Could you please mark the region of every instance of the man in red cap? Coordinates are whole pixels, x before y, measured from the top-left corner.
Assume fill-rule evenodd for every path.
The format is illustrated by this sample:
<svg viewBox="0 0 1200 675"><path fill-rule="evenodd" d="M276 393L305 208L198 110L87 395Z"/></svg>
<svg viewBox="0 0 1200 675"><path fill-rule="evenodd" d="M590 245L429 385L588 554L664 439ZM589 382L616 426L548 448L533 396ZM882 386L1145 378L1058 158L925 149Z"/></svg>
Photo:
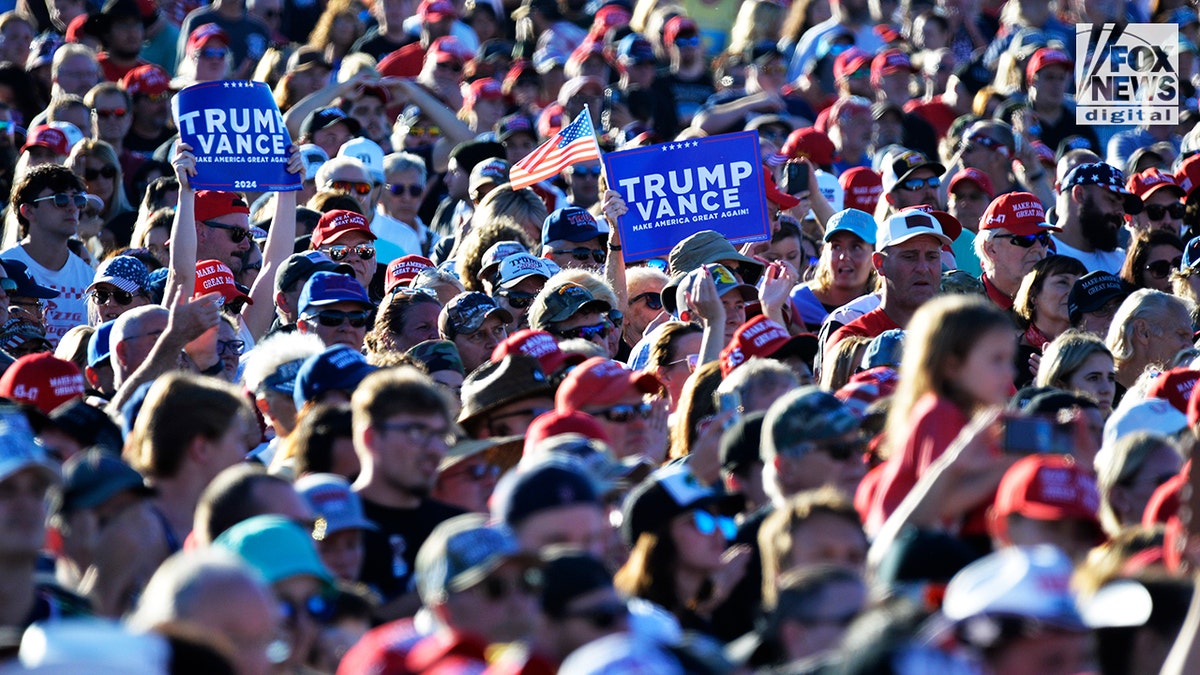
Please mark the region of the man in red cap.
<svg viewBox="0 0 1200 675"><path fill-rule="evenodd" d="M948 190L947 211L957 218L964 228L974 233L978 233L982 215L995 196L993 185L987 175L977 169L965 168L955 173L950 180Z"/></svg>
<svg viewBox="0 0 1200 675"><path fill-rule="evenodd" d="M1181 236L1185 208L1184 199L1186 193L1172 174L1164 173L1157 168L1150 168L1131 176L1127 183L1128 190L1142 199L1144 203L1144 209L1132 217L1131 227L1135 233L1144 233L1154 230L1165 230L1177 236Z"/></svg>
<svg viewBox="0 0 1200 675"><path fill-rule="evenodd" d="M243 256L251 244L249 240L249 207L236 193L211 190L196 191L194 212L197 235L197 260L218 260L226 265L236 274L242 269Z"/></svg>
<svg viewBox="0 0 1200 675"><path fill-rule="evenodd" d="M467 112L467 123L474 134L478 134L491 131L504 114L506 106L501 84L493 78L482 78L471 83L463 102L463 110Z"/></svg>
<svg viewBox="0 0 1200 675"><path fill-rule="evenodd" d="M1082 562L1092 548L1104 539L1098 516L1100 498L1094 476L1068 455L1031 455L1016 462L1005 473L997 489L995 501L989 512L989 531L996 549L1012 546L1034 546L1040 544L1051 544L1060 548L1076 563Z"/></svg>
<svg viewBox="0 0 1200 675"><path fill-rule="evenodd" d="M362 215L354 212L341 210L332 210L321 217L311 239L311 249L323 252L336 262L344 262L353 268L355 277L364 288L368 288L377 270L376 250L374 244L377 238Z"/></svg>
<svg viewBox="0 0 1200 675"><path fill-rule="evenodd" d="M585 361L570 372L559 387L555 396L556 408L561 413L580 411L592 415L604 430L615 453L620 457L641 456L657 463L665 458L666 444L665 425L666 405L661 396L662 384L654 374L630 370L618 362L599 357L594 357Z"/></svg>
<svg viewBox="0 0 1200 675"><path fill-rule="evenodd" d="M838 100L829 111L827 132L830 139L837 149L837 158L833 166L835 175L859 166L871 166L870 157L867 153L871 142L872 118L870 102L863 97L851 97Z"/></svg>
<svg viewBox="0 0 1200 675"><path fill-rule="evenodd" d="M706 100L714 93L713 78L704 56L704 50L697 23L684 15L675 15L665 25L663 31L663 45L668 57L669 65L666 73L660 75L658 81L665 91L669 91L676 107L676 116L681 126L689 125Z"/></svg>
<svg viewBox="0 0 1200 675"><path fill-rule="evenodd" d="M170 94L170 75L158 65L148 64L135 67L121 79L120 84L132 102L132 121L128 132L124 138L124 148L149 160L157 149L174 135L168 121Z"/></svg>
<svg viewBox="0 0 1200 675"><path fill-rule="evenodd" d="M1045 211L1035 195L1022 192L1003 194L991 202L979 222L980 231L974 245L983 270L981 279L990 300L1005 312L1012 308L1013 300L1022 280L1035 264L1049 255L1050 233L1061 231L1046 222Z"/></svg>
<svg viewBox="0 0 1200 675"><path fill-rule="evenodd" d="M839 98L853 96L859 96L870 99L874 97L870 78L872 61L872 55L856 47L850 47L836 57L834 61L833 72L835 85Z"/></svg>
<svg viewBox="0 0 1200 675"><path fill-rule="evenodd" d="M1026 79L1029 103L1040 126L1040 133L1034 135L1050 148L1056 148L1066 137L1078 135L1086 138L1092 148L1101 148L1098 139L1092 127L1077 124L1074 112L1065 102L1073 67L1072 59L1064 51L1051 47L1043 47L1035 52L1026 66Z"/></svg>
<svg viewBox="0 0 1200 675"><path fill-rule="evenodd" d="M876 55L872 61L870 71L870 83L875 93L876 100L883 102L891 102L903 106L911 97L911 89L915 70L910 59L906 53L898 49L887 49Z"/></svg>
<svg viewBox="0 0 1200 675"><path fill-rule="evenodd" d="M220 27L227 37L227 46L232 58L235 73L248 77L253 66L263 55L270 42L270 29L258 19L249 15L246 8L245 0L216 0L209 6L195 10L186 17L180 26L180 37L177 51L180 62L189 51L189 38L198 27L212 23Z"/></svg>

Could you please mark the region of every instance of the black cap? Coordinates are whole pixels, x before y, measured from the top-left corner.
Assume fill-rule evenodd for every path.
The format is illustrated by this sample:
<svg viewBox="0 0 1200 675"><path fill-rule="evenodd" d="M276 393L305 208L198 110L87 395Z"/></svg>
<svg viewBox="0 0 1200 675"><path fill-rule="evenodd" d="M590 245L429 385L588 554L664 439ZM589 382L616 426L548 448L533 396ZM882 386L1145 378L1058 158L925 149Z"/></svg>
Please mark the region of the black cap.
<svg viewBox="0 0 1200 675"><path fill-rule="evenodd" d="M449 158L456 160L461 170L469 175L476 165L489 159L505 159L507 155L504 147L499 142L491 141L470 140L461 143L454 147L450 153Z"/></svg>
<svg viewBox="0 0 1200 675"><path fill-rule="evenodd" d="M49 418L54 427L69 436L84 447L95 447L119 456L123 447L123 440L120 428L103 410L87 403L81 398L76 398L57 407L50 413Z"/></svg>
<svg viewBox="0 0 1200 675"><path fill-rule="evenodd" d="M141 475L117 456L97 449L90 449L72 457L64 464L62 492L57 511L68 512L98 507L116 495L127 490L143 495L151 495L155 492L145 484Z"/></svg>
<svg viewBox="0 0 1200 675"><path fill-rule="evenodd" d="M1091 313L1099 310L1112 300L1117 299L1124 300L1133 290L1119 277L1103 271L1093 271L1077 279L1068 296L1068 306L1069 318L1072 324L1077 324L1084 313Z"/></svg>
<svg viewBox="0 0 1200 675"><path fill-rule="evenodd" d="M583 505L594 505L598 508L602 507L600 491L595 482L580 465L572 460L556 459L545 461L527 469L521 470L510 478L511 482L499 489L494 497L494 511L502 522L512 528L518 527L529 517L550 509Z"/></svg>
<svg viewBox="0 0 1200 675"><path fill-rule="evenodd" d="M602 562L588 553L568 550L551 554L545 561L541 569L542 580L541 597L541 607L548 616L563 618L568 604L574 599L600 589L613 587L612 577Z"/></svg>
<svg viewBox="0 0 1200 675"><path fill-rule="evenodd" d="M308 114L303 121L300 130L301 138L310 138L315 133L339 123L345 123L352 136L358 136L361 130L361 126L359 122L337 107L324 107L316 110Z"/></svg>
<svg viewBox="0 0 1200 675"><path fill-rule="evenodd" d="M720 440L719 455L722 468L732 473L736 473L752 467L754 463L761 461L760 450L762 428L765 411L756 411L743 416L723 432Z"/></svg>
<svg viewBox="0 0 1200 675"><path fill-rule="evenodd" d="M40 284L32 278L25 263L16 260L6 259L0 259L0 263L4 268L8 277L17 283L17 290L8 295L12 296L45 299L53 299L59 297L60 292L52 288Z"/></svg>
<svg viewBox="0 0 1200 675"><path fill-rule="evenodd" d="M315 273L322 271L335 272L349 275L353 275L353 268L344 263L337 263L328 258L327 254L317 251L309 251L302 253L295 253L288 257L276 273L275 282L275 291L280 292L290 288L295 289Z"/></svg>

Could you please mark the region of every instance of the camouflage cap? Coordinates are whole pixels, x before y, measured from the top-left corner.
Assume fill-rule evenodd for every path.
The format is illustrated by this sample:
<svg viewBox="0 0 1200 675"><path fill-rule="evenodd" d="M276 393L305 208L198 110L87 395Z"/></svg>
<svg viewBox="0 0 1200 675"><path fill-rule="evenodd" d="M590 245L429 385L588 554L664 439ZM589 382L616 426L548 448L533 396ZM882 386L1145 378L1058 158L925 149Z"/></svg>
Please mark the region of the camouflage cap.
<svg viewBox="0 0 1200 675"><path fill-rule="evenodd" d="M459 335L470 335L479 330L486 319L495 314L506 324L513 322L513 316L508 311L497 306L492 298L481 292L466 292L453 297L441 311L438 322L440 335L446 340L452 340Z"/></svg>
<svg viewBox="0 0 1200 675"><path fill-rule="evenodd" d="M985 289L981 281L976 277L962 270L947 270L942 274L940 290L942 294L985 295Z"/></svg>
<svg viewBox="0 0 1200 675"><path fill-rule="evenodd" d="M530 326L542 331L551 324L567 320L580 311L592 310L606 312L612 309L606 301L597 298L583 286L573 283L565 283L552 292L541 295L536 299L529 312Z"/></svg>
<svg viewBox="0 0 1200 675"><path fill-rule="evenodd" d="M424 365L429 373L445 371L453 371L465 376L465 368L455 343L445 340L426 340L414 346L408 350L407 355Z"/></svg>
<svg viewBox="0 0 1200 675"><path fill-rule="evenodd" d="M774 402L767 411L762 430L762 453L764 462L773 461L776 456L782 454L789 455L804 454L798 450L806 444L835 438L860 429L860 421L848 406L830 393L816 386L805 386L790 392Z"/></svg>

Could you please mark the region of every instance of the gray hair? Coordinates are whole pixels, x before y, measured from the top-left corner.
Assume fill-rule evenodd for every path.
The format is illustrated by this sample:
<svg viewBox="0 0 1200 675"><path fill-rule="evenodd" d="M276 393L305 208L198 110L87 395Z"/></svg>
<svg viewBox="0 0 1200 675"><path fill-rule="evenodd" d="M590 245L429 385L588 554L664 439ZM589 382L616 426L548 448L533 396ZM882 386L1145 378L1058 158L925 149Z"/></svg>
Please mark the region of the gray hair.
<svg viewBox="0 0 1200 675"><path fill-rule="evenodd" d="M323 189L325 185L329 182L329 178L336 170L348 167L360 169L365 177L366 182L374 184L370 171L366 165L360 160L354 157L340 156L335 156L327 161L319 168L315 177L315 182L319 189Z"/></svg>
<svg viewBox="0 0 1200 675"><path fill-rule="evenodd" d="M153 316L169 316L169 311L164 307L157 305L146 305L129 310L116 319L110 333L110 345L111 349L110 358L115 372L120 372L120 367L115 346L123 342L129 337L134 336L141 326L143 321Z"/></svg>
<svg viewBox="0 0 1200 675"><path fill-rule="evenodd" d="M754 400L763 393L775 390L785 385L788 390L799 388L800 384L794 372L782 362L768 358L752 358L726 376L716 390L720 393L737 393L743 402ZM747 407L747 413L752 407Z"/></svg>
<svg viewBox="0 0 1200 675"><path fill-rule="evenodd" d="M125 621L129 628L140 631L150 631L162 625L196 616L204 605L220 601L234 594L240 595L251 589L267 592L253 569L234 553L218 549L206 548L193 551L182 551L173 555L160 565L143 590L137 606Z"/></svg>
<svg viewBox="0 0 1200 675"><path fill-rule="evenodd" d="M1163 435L1144 431L1128 434L1120 438L1109 448L1102 449L1095 458L1095 466L1101 502L1099 514L1102 526L1110 536L1115 536L1127 523L1119 522L1116 512L1110 502L1110 496L1113 488L1132 478L1140 470L1151 453L1160 447L1167 447L1180 454L1178 446L1169 438Z"/></svg>
<svg viewBox="0 0 1200 675"><path fill-rule="evenodd" d="M428 178L428 169L423 159L419 156L415 154L406 152L395 152L384 156L383 167L385 174L412 171L416 171L419 177L419 182L423 184L427 182Z"/></svg>
<svg viewBox="0 0 1200 675"><path fill-rule="evenodd" d="M995 266L990 256L985 251L987 245L1003 232L996 229L980 229L973 242L973 246L975 254L985 272L990 272L994 270Z"/></svg>
<svg viewBox="0 0 1200 675"><path fill-rule="evenodd" d="M1167 316L1173 311L1182 313L1190 318L1190 309L1185 301L1163 292L1150 289L1140 289L1124 300L1117 310L1113 318L1105 341L1115 360L1118 364L1133 358L1133 334L1136 329L1135 322L1140 320L1153 321Z"/></svg>

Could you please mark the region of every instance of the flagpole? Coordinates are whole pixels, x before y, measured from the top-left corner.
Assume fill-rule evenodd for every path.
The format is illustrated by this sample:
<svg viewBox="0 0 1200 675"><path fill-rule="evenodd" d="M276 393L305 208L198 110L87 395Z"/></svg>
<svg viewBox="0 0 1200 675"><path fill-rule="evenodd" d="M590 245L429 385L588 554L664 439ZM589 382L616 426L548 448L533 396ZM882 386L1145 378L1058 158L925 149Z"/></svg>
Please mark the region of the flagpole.
<svg viewBox="0 0 1200 675"><path fill-rule="evenodd" d="M622 250L617 215L609 224L609 233L606 239L607 258L604 268L604 278L611 285L618 300L619 310L623 313L628 312L628 289L626 284L624 256ZM612 188L609 182L599 137L591 118L589 105L585 103L583 114L587 116L587 120L595 139L601 174L600 177L602 188L600 196L602 202L604 192ZM614 257L620 260L620 264L614 263ZM613 241L615 233L617 241L614 247Z"/></svg>

